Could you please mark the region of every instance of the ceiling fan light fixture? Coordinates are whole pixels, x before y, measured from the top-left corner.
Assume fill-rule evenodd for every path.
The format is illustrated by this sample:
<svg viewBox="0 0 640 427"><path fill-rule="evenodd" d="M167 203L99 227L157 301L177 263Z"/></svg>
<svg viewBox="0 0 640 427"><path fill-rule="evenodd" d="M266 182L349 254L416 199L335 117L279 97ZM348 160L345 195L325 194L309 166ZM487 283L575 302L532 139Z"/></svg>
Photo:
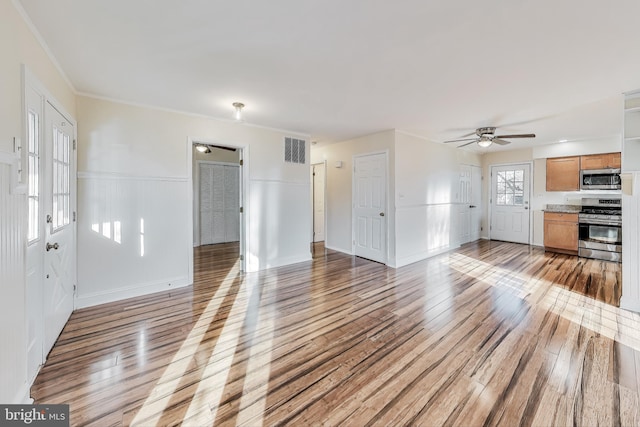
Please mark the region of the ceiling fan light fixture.
<svg viewBox="0 0 640 427"><path fill-rule="evenodd" d="M202 144L198 144L194 146L196 150L201 153L209 153L211 152L210 148L206 145Z"/></svg>
<svg viewBox="0 0 640 427"><path fill-rule="evenodd" d="M233 118L238 122L242 122L243 121L242 110L245 106L243 103L239 102L234 102L232 105L234 108Z"/></svg>
<svg viewBox="0 0 640 427"><path fill-rule="evenodd" d="M488 147L492 145L492 141L490 138L482 137L481 137L479 141L477 143L480 147L484 148Z"/></svg>

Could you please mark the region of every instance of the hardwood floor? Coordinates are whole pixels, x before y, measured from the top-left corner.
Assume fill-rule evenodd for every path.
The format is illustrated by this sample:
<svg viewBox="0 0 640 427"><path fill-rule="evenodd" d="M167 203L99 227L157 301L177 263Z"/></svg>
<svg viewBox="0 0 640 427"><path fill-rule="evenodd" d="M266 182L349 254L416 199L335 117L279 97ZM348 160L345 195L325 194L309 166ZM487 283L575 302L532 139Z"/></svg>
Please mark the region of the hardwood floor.
<svg viewBox="0 0 640 427"><path fill-rule="evenodd" d="M615 307L620 297L620 265L551 253L524 245L479 241L442 255L398 269L313 246L314 261L250 274L238 273L237 245L213 245L195 251L195 286L76 311L65 328L31 390L36 403L70 403L73 425L310 425L417 425L430 426L531 425L548 426L589 425L639 425L640 341L640 316Z"/></svg>

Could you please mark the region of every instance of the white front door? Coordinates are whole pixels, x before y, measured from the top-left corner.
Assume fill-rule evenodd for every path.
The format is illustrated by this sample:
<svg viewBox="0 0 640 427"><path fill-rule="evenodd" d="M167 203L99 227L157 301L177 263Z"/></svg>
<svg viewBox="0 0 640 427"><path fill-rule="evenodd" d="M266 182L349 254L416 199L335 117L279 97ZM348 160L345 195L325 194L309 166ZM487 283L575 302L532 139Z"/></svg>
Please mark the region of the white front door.
<svg viewBox="0 0 640 427"><path fill-rule="evenodd" d="M26 330L27 346L27 376L30 383L34 379L45 358L43 341L44 335L43 305L44 257L45 245L43 235L43 230L45 225L42 210L42 150L43 144L42 139L44 106L43 96L27 85L25 89L26 139L25 149L27 150L28 194L28 239L26 261L26 300L27 326Z"/></svg>
<svg viewBox="0 0 640 427"><path fill-rule="evenodd" d="M74 126L47 102L45 106L44 149L43 167L44 165L43 210L46 219L43 232L44 244L44 276L43 309L44 331L44 353L48 354L71 314L74 304L73 298L76 276L75 210L76 176L74 141Z"/></svg>
<svg viewBox="0 0 640 427"><path fill-rule="evenodd" d="M354 156L353 197L354 241L354 255L383 263L387 262L386 248L387 208L386 199L387 179L386 175L387 163L387 153Z"/></svg>
<svg viewBox="0 0 640 427"><path fill-rule="evenodd" d="M491 206L490 239L529 244L530 231L529 227L530 221L529 199L530 189L530 164L515 164L511 165L492 166L491 173Z"/></svg>
<svg viewBox="0 0 640 427"><path fill-rule="evenodd" d="M324 192L325 168L324 162L321 164L316 164L312 166L313 216L313 242L320 242L325 240L325 232L324 228L325 222Z"/></svg>

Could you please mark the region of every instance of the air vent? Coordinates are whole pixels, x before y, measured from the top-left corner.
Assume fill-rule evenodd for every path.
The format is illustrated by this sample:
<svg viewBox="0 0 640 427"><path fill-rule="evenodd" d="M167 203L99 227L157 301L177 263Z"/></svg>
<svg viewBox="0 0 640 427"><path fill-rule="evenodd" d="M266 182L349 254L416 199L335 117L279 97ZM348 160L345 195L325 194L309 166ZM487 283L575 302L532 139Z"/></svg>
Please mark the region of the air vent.
<svg viewBox="0 0 640 427"><path fill-rule="evenodd" d="M284 152L285 162L303 164L307 163L306 162L305 141L303 140L289 137L285 137L285 148Z"/></svg>

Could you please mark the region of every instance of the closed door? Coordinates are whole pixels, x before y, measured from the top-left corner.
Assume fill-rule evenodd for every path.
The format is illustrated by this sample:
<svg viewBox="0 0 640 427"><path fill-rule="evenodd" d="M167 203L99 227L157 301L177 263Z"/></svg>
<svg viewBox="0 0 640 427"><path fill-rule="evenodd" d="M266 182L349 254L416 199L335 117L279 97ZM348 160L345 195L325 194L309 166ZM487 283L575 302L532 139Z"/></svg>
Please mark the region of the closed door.
<svg viewBox="0 0 640 427"><path fill-rule="evenodd" d="M470 207L470 240L473 241L477 240L481 237L482 209L482 174L481 167L477 166L471 166L471 184Z"/></svg>
<svg viewBox="0 0 640 427"><path fill-rule="evenodd" d="M471 191L471 166L461 166L459 174L458 191L458 215L459 219L458 223L459 231L459 239L461 244L467 243L471 241Z"/></svg>
<svg viewBox="0 0 640 427"><path fill-rule="evenodd" d="M312 168L313 212L313 242L320 242L325 240L325 196L324 192L325 170L325 164L314 164Z"/></svg>
<svg viewBox="0 0 640 427"><path fill-rule="evenodd" d="M239 209L240 205L239 178L239 166L199 162L199 197L200 243L204 245L240 241L240 222Z"/></svg>
<svg viewBox="0 0 640 427"><path fill-rule="evenodd" d="M75 212L76 198L74 131L73 125L54 108L46 102L45 111L45 124L44 135L45 155L43 159L44 168L43 211L45 215L44 236L44 283L43 302L44 338L45 355L50 350L62 330L73 310L74 303L73 299L76 276Z"/></svg>
<svg viewBox="0 0 640 427"><path fill-rule="evenodd" d="M32 88L27 86L25 99L26 105L26 142L25 147L27 151L28 191L28 240L26 260L26 291L27 329L27 373L29 382L34 379L45 358L44 347L43 293L44 279L44 258L45 244L43 236L44 223L42 188L42 162L44 158L42 154L43 116L44 101L42 96Z"/></svg>
<svg viewBox="0 0 640 427"><path fill-rule="evenodd" d="M530 186L530 164L514 164L514 165L492 166L491 210L490 235L491 239L528 244L530 232L529 228L530 220L529 200Z"/></svg>
<svg viewBox="0 0 640 427"><path fill-rule="evenodd" d="M481 184L482 180L481 173L481 168L477 166L463 165L460 170L459 177L458 199L459 233L460 244L471 242L480 238L481 230Z"/></svg>
<svg viewBox="0 0 640 427"><path fill-rule="evenodd" d="M353 200L354 236L354 255L384 263L387 261L386 250L386 230L387 226L386 197L386 177L387 155L383 153L354 157L354 174L353 178L354 186Z"/></svg>

